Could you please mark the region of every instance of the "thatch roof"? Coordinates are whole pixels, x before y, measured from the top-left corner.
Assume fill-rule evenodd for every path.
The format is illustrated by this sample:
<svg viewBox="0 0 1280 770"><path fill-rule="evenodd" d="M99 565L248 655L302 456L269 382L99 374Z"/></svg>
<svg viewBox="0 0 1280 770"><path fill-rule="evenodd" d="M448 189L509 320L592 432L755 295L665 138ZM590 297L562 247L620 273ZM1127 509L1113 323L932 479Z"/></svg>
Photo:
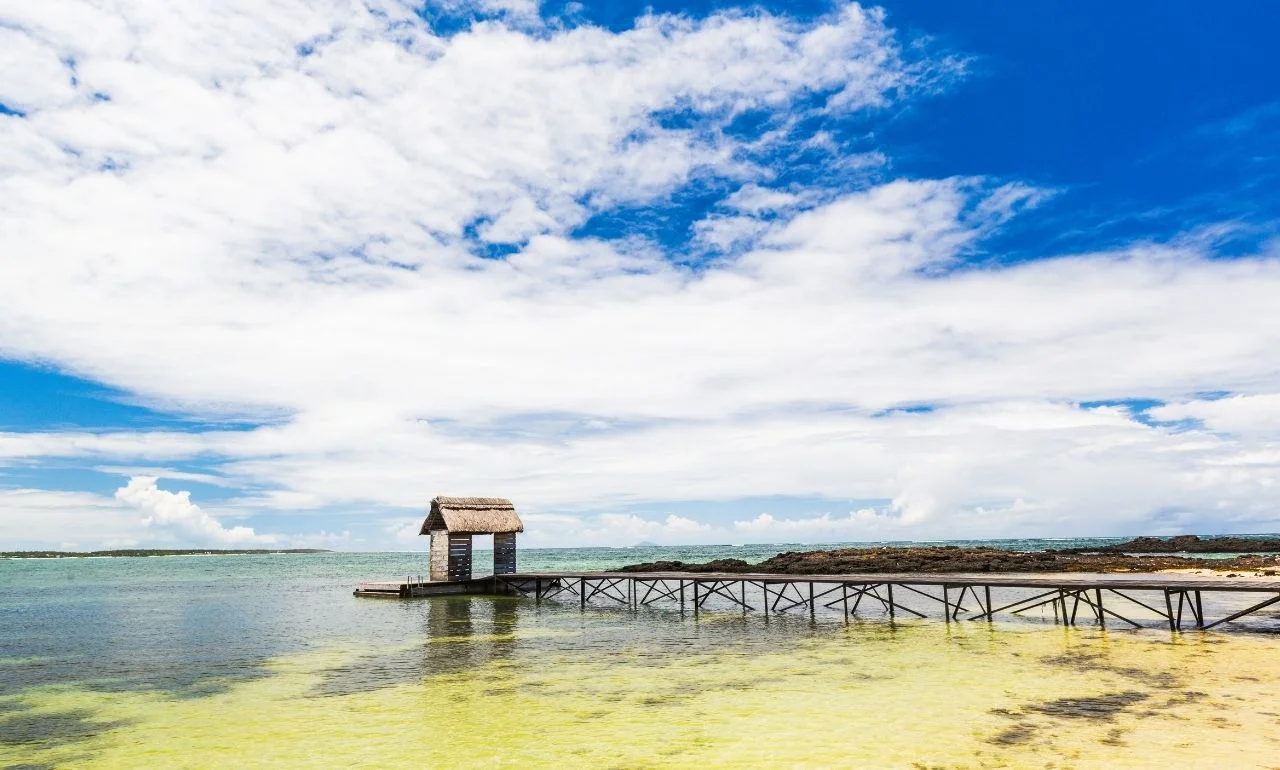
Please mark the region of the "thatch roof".
<svg viewBox="0 0 1280 770"><path fill-rule="evenodd" d="M523 525L511 501L501 498L471 497L452 497L438 496L431 501L430 513L423 523L420 534L428 534L433 530L445 529L454 534L485 534L523 532Z"/></svg>

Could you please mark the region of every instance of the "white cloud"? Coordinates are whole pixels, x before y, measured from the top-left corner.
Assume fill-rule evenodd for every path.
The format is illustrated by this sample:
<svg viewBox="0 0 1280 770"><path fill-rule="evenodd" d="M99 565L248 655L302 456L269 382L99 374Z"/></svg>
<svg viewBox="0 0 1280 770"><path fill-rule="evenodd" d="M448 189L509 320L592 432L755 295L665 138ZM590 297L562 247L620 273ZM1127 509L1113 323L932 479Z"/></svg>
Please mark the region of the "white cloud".
<svg viewBox="0 0 1280 770"><path fill-rule="evenodd" d="M522 20L534 21L538 20L540 9L540 0L480 0L477 4L480 9L488 13L497 14L504 14Z"/></svg>
<svg viewBox="0 0 1280 770"><path fill-rule="evenodd" d="M53 549L78 551L141 548L242 547L282 547L344 549L368 547L348 531L332 532L322 530L291 535L258 535L249 527L226 527L190 501L187 492L171 493L155 488L155 478L134 478L112 498L90 493L24 488L0 490L0 550L40 550ZM228 511L235 516L251 513L242 509Z"/></svg>
<svg viewBox="0 0 1280 770"><path fill-rule="evenodd" d="M777 518L764 511L752 519L732 522L736 532L749 536L753 542L832 542L874 539L876 534L884 531L885 512L870 508L850 511L847 515L833 517L829 512L815 516L792 518Z"/></svg>
<svg viewBox="0 0 1280 770"><path fill-rule="evenodd" d="M768 223L749 216L717 216L708 216L694 225L698 240L713 248L728 252L741 244L746 244L770 230Z"/></svg>
<svg viewBox="0 0 1280 770"><path fill-rule="evenodd" d="M727 542L726 534L712 525L675 514L669 514L660 520L629 513L602 513L582 516L550 516L535 514L525 516L527 533L522 540L523 544L534 547L551 547L562 546L567 542L617 546L631 546L643 542L654 542L664 545L716 542Z"/></svg>
<svg viewBox="0 0 1280 770"><path fill-rule="evenodd" d="M293 548L308 548L332 550L358 550L359 541L353 537L350 531L334 532L321 530L315 533L298 535L289 538L289 545Z"/></svg>
<svg viewBox="0 0 1280 770"><path fill-rule="evenodd" d="M186 491L174 493L159 489L157 477L137 476L129 479L127 485L116 490L114 498L147 514L141 521L146 527L170 528L184 538L200 544L210 543L239 546L271 544L277 542L274 536L256 534L253 528L242 526L226 527L215 518L190 501L190 493Z"/></svg>
<svg viewBox="0 0 1280 770"><path fill-rule="evenodd" d="M1280 441L1280 392L1267 394L1243 395L1214 399L1194 399L1153 408L1149 413L1156 420L1196 420L1202 422L1206 429L1255 438L1268 438Z"/></svg>
<svg viewBox="0 0 1280 770"><path fill-rule="evenodd" d="M216 434L198 435L164 431L96 433L70 431L57 433L35 432L0 432L0 460L16 460L39 457L141 457L160 459L192 456L207 447Z"/></svg>
<svg viewBox="0 0 1280 770"><path fill-rule="evenodd" d="M756 215L767 212L776 212L794 208L803 202L803 197L788 191L765 188L753 183L744 186L726 198L725 204L729 207L747 214Z"/></svg>
<svg viewBox="0 0 1280 770"><path fill-rule="evenodd" d="M383 530L389 540L401 547L416 547L422 544L421 526L423 522L421 518L411 518L391 522L384 525Z"/></svg>
<svg viewBox="0 0 1280 770"><path fill-rule="evenodd" d="M95 494L22 488L0 490L0 550L39 550L55 548L65 550L91 550L135 547L149 538L146 530L134 512L115 500Z"/></svg>
<svg viewBox="0 0 1280 770"><path fill-rule="evenodd" d="M182 471L170 468L114 466L105 465L96 467L92 470L102 473L126 477L141 476L152 476L177 481L191 481L207 485L225 487L231 484L225 477L213 474Z"/></svg>
<svg viewBox="0 0 1280 770"><path fill-rule="evenodd" d="M58 106L73 99L76 93L70 82L69 72L53 47L18 30L0 27L0 101L13 110L27 111Z"/></svg>

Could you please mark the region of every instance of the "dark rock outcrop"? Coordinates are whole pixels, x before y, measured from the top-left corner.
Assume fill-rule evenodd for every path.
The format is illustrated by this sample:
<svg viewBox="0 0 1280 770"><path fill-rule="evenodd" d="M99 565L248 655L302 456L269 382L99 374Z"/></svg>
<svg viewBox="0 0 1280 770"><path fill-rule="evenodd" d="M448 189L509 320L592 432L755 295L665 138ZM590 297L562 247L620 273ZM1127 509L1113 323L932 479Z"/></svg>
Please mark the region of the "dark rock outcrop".
<svg viewBox="0 0 1280 770"><path fill-rule="evenodd" d="M1226 559L1207 560L1163 555L1128 555L1123 552L1081 552L1059 551L1021 552L982 547L931 546L927 547L892 547L852 548L824 551L787 552L755 564L736 559L724 559L703 563L661 561L625 566L619 572L644 572L814 574L823 575L896 572L918 573L1011 572L1149 572L1177 568L1208 568L1218 570L1260 571L1273 572L1280 570L1280 558L1268 555L1249 555Z"/></svg>
<svg viewBox="0 0 1280 770"><path fill-rule="evenodd" d="M1161 538L1144 536L1135 538L1127 542L1098 548L1082 549L1071 549L1067 552L1079 553L1088 552L1113 553L1255 553L1280 552L1280 538L1265 538L1230 536L1204 538L1194 535L1180 535L1169 538Z"/></svg>

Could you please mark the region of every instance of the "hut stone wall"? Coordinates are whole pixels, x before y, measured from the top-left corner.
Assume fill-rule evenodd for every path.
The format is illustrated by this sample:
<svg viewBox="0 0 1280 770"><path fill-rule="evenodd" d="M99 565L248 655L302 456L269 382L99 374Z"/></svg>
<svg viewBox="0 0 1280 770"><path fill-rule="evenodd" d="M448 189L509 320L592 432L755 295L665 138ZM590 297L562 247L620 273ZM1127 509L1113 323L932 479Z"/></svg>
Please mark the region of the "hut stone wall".
<svg viewBox="0 0 1280 770"><path fill-rule="evenodd" d="M443 529L430 532L430 554L429 579L433 581L445 581L449 579L449 533Z"/></svg>

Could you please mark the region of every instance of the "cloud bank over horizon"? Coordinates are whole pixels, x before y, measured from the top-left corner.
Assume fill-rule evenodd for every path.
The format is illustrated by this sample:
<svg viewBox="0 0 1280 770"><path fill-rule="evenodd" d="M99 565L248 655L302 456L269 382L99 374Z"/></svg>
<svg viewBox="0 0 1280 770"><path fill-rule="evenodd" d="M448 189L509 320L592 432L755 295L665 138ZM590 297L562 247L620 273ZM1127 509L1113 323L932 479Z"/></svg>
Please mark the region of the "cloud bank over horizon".
<svg viewBox="0 0 1280 770"><path fill-rule="evenodd" d="M596 23L536 6L277 1L194 7L133 0L108 6L72 0L0 11L0 108L0 360L98 385L137 422L95 415L14 421L0 426L0 542L39 546L173 543L413 547L417 515L433 494L499 494L517 500L533 545L834 541L1280 530L1280 251L1274 239L1227 240L1250 224L1236 216L1065 251L1051 240L1000 250L1024 222L1057 216L1070 188L1006 170L903 173L911 151L881 137L942 99L962 101L978 55L894 28L892 13L848 3L803 16L758 9L636 13L624 24ZM52 510L84 522L74 537L30 524Z"/></svg>

